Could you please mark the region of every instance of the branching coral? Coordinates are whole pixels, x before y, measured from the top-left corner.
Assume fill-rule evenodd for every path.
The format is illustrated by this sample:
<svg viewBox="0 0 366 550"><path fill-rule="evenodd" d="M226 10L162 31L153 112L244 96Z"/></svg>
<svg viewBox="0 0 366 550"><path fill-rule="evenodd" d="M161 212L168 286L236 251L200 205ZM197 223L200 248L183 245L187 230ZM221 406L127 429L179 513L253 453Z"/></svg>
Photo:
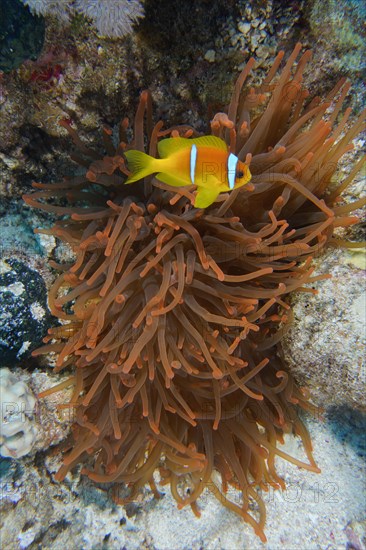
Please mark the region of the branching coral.
<svg viewBox="0 0 366 550"><path fill-rule="evenodd" d="M348 109L336 124L349 85L342 80L323 102L316 98L306 104L307 92L302 85L302 75L311 53L305 52L296 64L302 46L298 45L277 77L284 53L279 53L267 77L258 89L242 88L255 62L251 58L239 78L227 113L218 113L211 123L212 133L226 140L232 152L251 163L252 183L227 195L221 195L211 207L201 211L192 207L194 188L172 188L151 178L130 187L122 185L128 173L122 156L126 148L145 150L145 118L149 154L155 155L159 137L197 134L188 125L163 130L161 121L153 126L149 93L143 91L135 119L133 142L127 143L128 120L121 121L119 146L113 146L110 130L104 129L105 157L88 149L69 125L64 123L80 152L73 159L88 168L86 174L52 185L34 184L40 190L24 198L28 204L63 216L49 232L72 245L77 257L74 264L53 266L61 272L49 293L51 312L62 320L62 326L50 329L43 348L35 353L57 353L56 372L74 366L73 376L50 392L74 385L74 392L69 406L75 408L76 419L70 449L57 476L58 480L88 455L95 455L94 467L82 471L96 482L116 482L116 502L123 502L117 488L122 482L131 488L130 499L148 482L158 497L152 473L160 466L161 483L169 483L180 508L189 504L198 516L197 500L207 486L224 505L244 518L264 541L265 507L258 491L285 486L275 469L276 456L317 473L308 432L298 415L298 407L314 411L306 390L298 388L282 363L277 345L292 319L286 298L291 291L308 291L315 280L310 258L332 241L333 228L356 223L348 213L362 205L360 201L340 206L337 199L359 170L361 161L341 185L325 195L339 160L361 128L364 114L347 130ZM300 436L307 460L293 458L280 448L284 432ZM238 490L242 501L233 503L226 494L229 484ZM325 117L330 104L333 111Z"/></svg>

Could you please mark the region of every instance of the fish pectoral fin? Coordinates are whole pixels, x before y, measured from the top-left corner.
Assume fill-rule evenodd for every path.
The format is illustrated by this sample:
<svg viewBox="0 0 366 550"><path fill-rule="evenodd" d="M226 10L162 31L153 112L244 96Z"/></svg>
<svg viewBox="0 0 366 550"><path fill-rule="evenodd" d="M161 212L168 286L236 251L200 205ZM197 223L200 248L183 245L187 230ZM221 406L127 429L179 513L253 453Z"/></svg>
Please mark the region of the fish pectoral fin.
<svg viewBox="0 0 366 550"><path fill-rule="evenodd" d="M140 151L134 150L129 150L124 153L127 160L128 165L128 169L132 172L124 184L129 184L139 180L155 172L156 159Z"/></svg>
<svg viewBox="0 0 366 550"><path fill-rule="evenodd" d="M177 187L181 187L189 185L191 185L191 182L186 183L183 179L173 175L164 173L159 173L155 176L158 180L171 186Z"/></svg>
<svg viewBox="0 0 366 550"><path fill-rule="evenodd" d="M196 195L194 206L197 208L205 208L211 205L215 201L219 194L215 189L210 188L204 188L200 187Z"/></svg>

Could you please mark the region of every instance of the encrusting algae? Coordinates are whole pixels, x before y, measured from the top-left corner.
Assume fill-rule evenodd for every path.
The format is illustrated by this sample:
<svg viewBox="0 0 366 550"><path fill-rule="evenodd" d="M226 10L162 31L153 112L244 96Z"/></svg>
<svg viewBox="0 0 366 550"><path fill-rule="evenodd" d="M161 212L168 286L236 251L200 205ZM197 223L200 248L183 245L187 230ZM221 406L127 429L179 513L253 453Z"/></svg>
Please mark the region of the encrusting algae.
<svg viewBox="0 0 366 550"><path fill-rule="evenodd" d="M169 483L180 508L189 504L199 517L198 499L205 488L249 523L264 542L265 507L259 491L286 487L274 468L276 456L314 472L320 472L313 458L310 437L298 414L298 408L316 412L305 389L298 388L282 362L278 345L292 318L287 298L292 291L315 292L310 285L325 276L313 276L312 257L329 244L336 244L334 228L354 224L358 219L348 214L364 205L364 199L341 205L338 198L361 168L362 159L338 188L330 183L340 157L352 148L352 139L361 131L365 113L352 125L348 125L350 110L340 113L349 85L342 79L323 102L318 97L309 102L301 77L311 55L308 50L296 61L302 48L298 43L281 72L282 51L259 88L242 88L255 63L251 58L238 79L227 113L217 113L211 123L212 134L226 141L229 151L250 165L251 182L220 196L206 209L194 208L195 186L173 187L150 176L132 185L123 185L129 175L123 154L129 150L144 151L147 137L147 153L155 158L160 138L198 137L194 129L186 125L163 130L162 121L153 126L150 94L143 91L135 118L133 142L127 142L128 120L121 121L119 145L114 146L109 128L104 130L105 157L88 148L67 123L63 122L79 152L72 158L87 168L86 174L54 184L33 184L38 191L24 197L27 204L62 216L52 229L40 231L68 242L76 253L76 262L51 265L60 272L49 293L51 311L63 324L50 330L43 347L33 354L56 353L56 372L72 368L75 373L63 383L42 393L41 397L74 385L70 406L75 409L75 421L63 463L55 478L62 480L71 468L93 455L93 466L81 472L97 482L114 482L116 502L123 503L119 488L128 485L130 501L147 482L159 497L153 475L159 467L161 484ZM285 432L300 436L306 457L304 461L292 457L280 448ZM230 500L227 492L229 485L237 490L240 499Z"/></svg>

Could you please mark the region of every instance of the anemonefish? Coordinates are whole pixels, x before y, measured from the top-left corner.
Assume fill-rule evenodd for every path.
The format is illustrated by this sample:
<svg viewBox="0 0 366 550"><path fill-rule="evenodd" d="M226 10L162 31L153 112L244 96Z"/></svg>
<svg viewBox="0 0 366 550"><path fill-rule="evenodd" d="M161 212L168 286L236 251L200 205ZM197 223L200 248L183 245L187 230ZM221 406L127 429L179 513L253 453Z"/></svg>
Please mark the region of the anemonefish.
<svg viewBox="0 0 366 550"><path fill-rule="evenodd" d="M227 192L242 186L250 181L251 175L248 166L232 153L228 151L227 144L220 138L213 136L204 136L192 139L177 137L164 139L158 142L158 148L159 158L152 157L142 152L134 150L125 151L125 155L131 174L125 183L130 184L156 172L157 179L172 186L177 186L197 185L197 190L194 206L198 208L204 208L212 204L220 193Z"/></svg>

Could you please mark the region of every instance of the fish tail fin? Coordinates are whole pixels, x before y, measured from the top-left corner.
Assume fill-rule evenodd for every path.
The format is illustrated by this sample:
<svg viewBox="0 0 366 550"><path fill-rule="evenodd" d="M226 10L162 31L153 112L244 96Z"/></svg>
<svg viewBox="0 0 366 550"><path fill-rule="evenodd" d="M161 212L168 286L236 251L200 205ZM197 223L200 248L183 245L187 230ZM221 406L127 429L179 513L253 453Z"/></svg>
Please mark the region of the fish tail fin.
<svg viewBox="0 0 366 550"><path fill-rule="evenodd" d="M157 160L143 152L135 150L130 150L125 152L125 156L128 164L128 168L131 172L131 174L128 178L125 183L129 184L139 180L155 172L154 162Z"/></svg>

